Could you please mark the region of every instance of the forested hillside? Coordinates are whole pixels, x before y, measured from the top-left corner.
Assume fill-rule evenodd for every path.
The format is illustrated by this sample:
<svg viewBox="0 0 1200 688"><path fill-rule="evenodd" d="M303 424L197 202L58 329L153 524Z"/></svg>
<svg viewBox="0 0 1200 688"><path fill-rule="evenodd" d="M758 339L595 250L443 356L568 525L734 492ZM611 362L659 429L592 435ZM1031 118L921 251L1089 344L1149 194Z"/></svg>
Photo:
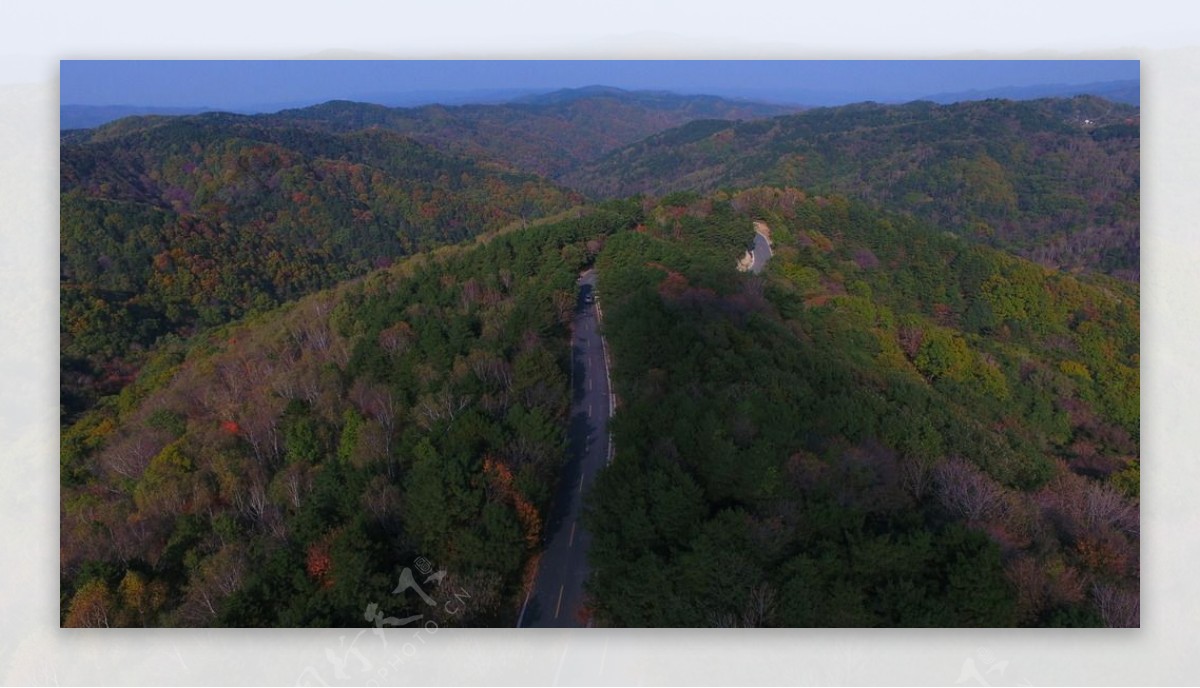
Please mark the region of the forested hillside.
<svg viewBox="0 0 1200 688"><path fill-rule="evenodd" d="M795 107L729 100L712 96L636 91L599 87L564 90L497 105L426 106L417 108L394 108L341 101L264 116L267 121L308 126L331 131L353 131L372 127L399 132L448 152L505 162L517 170L533 172L556 180L581 165L622 146L637 142L655 133L699 119L753 119L795 112Z"/></svg>
<svg viewBox="0 0 1200 688"><path fill-rule="evenodd" d="M584 88L493 106L396 108L341 102L261 116L133 117L61 137L61 613L64 626L363 626L422 615L448 625L512 625L535 567L567 447L570 330L580 270L596 267L617 410L611 426L616 454L588 496L590 620L613 626L1138 626L1140 566L1139 109L1094 98L826 108L781 116L786 109L697 96ZM395 593L402 570L423 559L446 574L426 588L434 602ZM737 271L757 221L768 225L774 252L761 275ZM471 602L451 613L444 603L466 590Z"/></svg>
<svg viewBox="0 0 1200 688"><path fill-rule="evenodd" d="M810 110L799 114L749 122L698 121L652 136L562 176L563 183L594 196L607 197L748 187L759 184L792 185L818 193L837 193L895 211L906 211L938 227L987 244L1016 251L1041 263L1066 269L1089 268L1136 280L1139 266L1139 109L1084 95L1076 98L1016 102L997 100L941 105L925 102L893 106L863 104Z"/></svg>
<svg viewBox="0 0 1200 688"><path fill-rule="evenodd" d="M477 245L450 248L404 260L358 281L180 343L160 347L137 381L104 401L64 431L62 454L62 612L64 625L364 626L372 621L369 604L394 622L420 613L443 624L509 625L525 562L540 546L542 523L563 456L568 385L566 344L577 274L610 233L627 224L628 210L617 207L572 220L504 234ZM448 575L426 589L437 609L414 596L392 595L400 573L422 556ZM443 602L465 592L469 600L451 612Z"/></svg>
<svg viewBox="0 0 1200 688"><path fill-rule="evenodd" d="M597 262L619 407L613 423L616 454L592 493L591 591L597 621L618 626L883 626L1138 625L1138 288L1123 281L1066 275L842 198L766 188L708 198L680 193L646 207L645 223L608 241ZM752 217L767 220L776 250L763 277L737 272L733 266L750 238Z"/></svg>
<svg viewBox="0 0 1200 688"><path fill-rule="evenodd" d="M289 126L269 126L247 117L214 114L179 118L133 118L63 140L61 152L61 333L64 418L90 406L98 396L117 392L136 371L143 350L164 336L183 335L267 309L390 263L395 258L566 209L580 198L541 179L447 155L386 130L330 134Z"/></svg>

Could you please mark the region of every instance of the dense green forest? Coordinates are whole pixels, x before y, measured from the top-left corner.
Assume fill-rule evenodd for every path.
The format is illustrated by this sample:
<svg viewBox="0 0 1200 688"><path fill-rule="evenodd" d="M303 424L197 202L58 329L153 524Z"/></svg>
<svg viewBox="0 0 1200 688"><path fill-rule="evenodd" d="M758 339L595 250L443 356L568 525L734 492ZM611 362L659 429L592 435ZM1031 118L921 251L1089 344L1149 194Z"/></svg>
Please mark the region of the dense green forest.
<svg viewBox="0 0 1200 688"><path fill-rule="evenodd" d="M747 187L762 184L797 186L816 193L837 193L895 211L907 211L929 223L985 244L1014 250L1041 263L1066 269L1088 268L1136 280L1139 267L1139 108L1087 96L1029 101L992 100L942 105L926 102L897 105L862 104L809 110L799 114L749 122L698 121L649 137L562 176L561 182L594 196L607 197Z"/></svg>
<svg viewBox="0 0 1200 688"><path fill-rule="evenodd" d="M390 263L395 258L566 209L580 198L537 177L500 170L463 158L451 157L399 135L380 130L331 135L288 126L264 126L247 117L215 114L184 118L132 118L95 131L84 141L64 141L61 153L61 362L63 415L67 419L128 382L143 359L142 352L164 336L182 336L284 303Z"/></svg>
<svg viewBox="0 0 1200 688"><path fill-rule="evenodd" d="M370 603L396 620L418 614L447 616L443 598L466 592L469 608L439 622L478 625L508 624L526 560L540 546L540 529L564 454L567 401L567 340L577 272L594 256L606 234L628 224L629 208L615 208L414 257L331 292L319 292L279 310L159 348L136 382L101 403L64 431L62 443L62 609L64 625L362 626L371 622ZM422 556L450 574L428 590L438 608L393 593L400 571Z"/></svg>
<svg viewBox="0 0 1200 688"><path fill-rule="evenodd" d="M272 307L388 264L398 257L560 211L577 204L583 198L546 180L624 145L697 118L755 118L791 112L796 108L697 96L588 87L551 93L503 104L396 108L341 101L265 115L206 114L180 117L130 117L93 129L63 132L61 158L62 419L69 420L104 395L116 393L135 376L147 350L163 335L184 335Z"/></svg>
<svg viewBox="0 0 1200 688"><path fill-rule="evenodd" d="M1138 109L1093 98L825 108L766 119L788 109L708 98L590 88L493 105L402 109L343 102L261 116L133 117L61 137L61 616L65 626L363 626L424 616L449 625L512 625L536 566L568 444L570 330L580 270L596 267L618 409L611 425L616 453L588 496L590 619L609 626L1138 626L1140 406ZM762 275L736 270L758 220L769 226L774 253ZM431 599L393 593L419 558L447 574L425 588Z"/></svg>
<svg viewBox="0 0 1200 688"><path fill-rule="evenodd" d="M792 189L763 188L709 198L681 193L647 206L645 223L608 241L597 263L619 404L613 424L617 454L592 493L592 593L597 619L618 626L897 626L1136 625L1138 578L1138 288L1113 279L1071 277L838 197L811 197ZM750 238L752 217L766 218L777 250L764 276L738 273L733 265Z"/></svg>

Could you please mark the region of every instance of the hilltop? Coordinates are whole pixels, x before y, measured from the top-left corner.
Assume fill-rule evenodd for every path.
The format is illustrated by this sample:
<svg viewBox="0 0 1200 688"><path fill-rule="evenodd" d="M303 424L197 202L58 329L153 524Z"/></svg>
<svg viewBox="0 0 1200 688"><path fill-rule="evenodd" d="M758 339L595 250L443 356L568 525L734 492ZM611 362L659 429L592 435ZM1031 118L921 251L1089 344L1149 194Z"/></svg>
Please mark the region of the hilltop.
<svg viewBox="0 0 1200 688"><path fill-rule="evenodd" d="M592 491L591 590L595 622L615 626L887 626L1138 625L1138 289L1104 277L1077 278L959 239L898 214L880 213L861 203L784 188L756 188L730 195L677 194L649 207L636 231L614 234L596 260L619 407L612 426L617 454ZM768 224L775 250L763 277L735 270L756 218Z"/></svg>

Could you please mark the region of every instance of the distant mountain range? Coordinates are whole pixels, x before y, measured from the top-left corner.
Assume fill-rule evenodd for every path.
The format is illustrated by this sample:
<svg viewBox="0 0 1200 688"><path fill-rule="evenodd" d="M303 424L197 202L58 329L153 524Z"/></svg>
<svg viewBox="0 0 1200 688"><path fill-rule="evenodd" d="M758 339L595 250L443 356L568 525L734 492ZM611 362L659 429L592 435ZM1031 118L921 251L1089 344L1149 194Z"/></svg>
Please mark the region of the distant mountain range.
<svg viewBox="0 0 1200 688"><path fill-rule="evenodd" d="M126 117L158 115L167 116L182 116L214 111L214 108L204 107L163 107L128 105L108 105L104 106L65 104L60 107L60 130L64 131L97 127Z"/></svg>
<svg viewBox="0 0 1200 688"><path fill-rule="evenodd" d="M264 121L297 123L325 131L342 132L374 127L394 131L454 154L504 161L516 169L555 178L610 151L696 119L737 120L761 119L796 112L800 108L724 99L712 96L695 96L658 92L632 92L615 89L590 88L559 91L496 105L429 105L417 108L393 108L346 101L333 101L315 106L260 116Z"/></svg>
<svg viewBox="0 0 1200 688"><path fill-rule="evenodd" d="M397 92L378 92L361 94L349 100L392 108L416 108L435 105L562 105L586 99L605 97L660 106L677 102L679 98L690 99L699 108L715 108L708 116L722 118L723 104L737 103L744 107L779 108L780 113L815 106L831 106L867 101L895 103L922 100L944 103L995 98L1022 100L1049 97L1069 97L1077 95L1094 95L1118 102L1140 105L1140 80L1121 80L1077 84L1046 84L930 94L914 94L910 97L881 96L845 90L836 91L800 87L784 91L747 88L721 96L681 95L666 91L632 91L601 85L546 91L523 89L459 90L432 90ZM164 107L133 105L105 105L65 104L60 107L60 130L66 130L95 127L124 117L143 115L186 115L220 110L245 114L268 113L317 105L317 101L249 104L235 108L193 107Z"/></svg>
<svg viewBox="0 0 1200 688"><path fill-rule="evenodd" d="M447 91L381 92L361 95L352 99L334 99L323 103L311 102L270 103L230 108L218 108L206 106L184 107L167 107L132 105L103 105L64 104L60 108L60 130L92 128L126 117L155 115L178 116L220 111L241 114L265 114L301 110L324 104L351 102L389 109L419 109L438 106L563 107L583 101L613 100L659 110L684 110L694 117L724 118L731 113L741 116L770 116L799 110L798 106L760 103L752 100L705 95L682 95L666 91L632 91L598 85L580 88L539 91L508 89L461 91Z"/></svg>
<svg viewBox="0 0 1200 688"><path fill-rule="evenodd" d="M1006 87L983 90L975 90L934 94L922 99L945 104L957 102L998 98L1014 100L1026 100L1053 97L1071 97L1081 95L1092 95L1116 102L1140 106L1140 80L1118 80L1075 85L1063 84L1049 84L1019 87Z"/></svg>

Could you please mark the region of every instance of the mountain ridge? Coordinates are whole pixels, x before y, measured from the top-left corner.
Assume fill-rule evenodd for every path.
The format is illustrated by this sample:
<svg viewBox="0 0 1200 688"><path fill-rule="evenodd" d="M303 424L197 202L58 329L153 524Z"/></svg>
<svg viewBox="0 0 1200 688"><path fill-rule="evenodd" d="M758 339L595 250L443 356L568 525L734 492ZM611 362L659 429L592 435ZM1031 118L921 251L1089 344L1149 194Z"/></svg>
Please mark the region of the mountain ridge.
<svg viewBox="0 0 1200 688"><path fill-rule="evenodd" d="M60 106L60 130L95 127L122 117L144 114L180 115L211 111L223 111L247 114L271 114L290 109L302 109L333 100L343 100L394 108L416 108L428 105L507 104L535 104L577 99L588 95L613 97L623 94L667 94L683 97L704 97L800 109L842 105L873 100L895 105L922 99L944 103L998 97L1017 99L1095 95L1134 105L1140 104L1140 79L1126 79L1073 84L1040 84L930 93L913 93L902 96L807 89L789 90L722 89L723 93L680 93L666 89L628 89L600 84L573 88L549 89L479 89L467 91L440 91L436 90L370 93L302 102L252 104L218 107L199 105L180 106L64 104Z"/></svg>
<svg viewBox="0 0 1200 688"><path fill-rule="evenodd" d="M1030 100L1054 97L1059 98L1068 98L1081 95L1089 95L1140 107L1140 79L1130 79L1085 83L1087 84L1041 84L1026 86L1011 86L974 90L936 93L924 96L918 100L928 100L945 104L956 102L997 98L1016 100Z"/></svg>
<svg viewBox="0 0 1200 688"><path fill-rule="evenodd" d="M1092 96L1018 101L996 99L943 105L923 100L896 106L872 102L807 110L801 113L748 122L695 121L654 135L565 174L560 181L594 197L618 197L641 193L660 195L682 190L709 191L719 188L739 188L763 183L796 185L810 190L841 193L912 213L957 232L1018 250L1047 264L1110 271L1136 280L1139 184L1139 109Z"/></svg>

